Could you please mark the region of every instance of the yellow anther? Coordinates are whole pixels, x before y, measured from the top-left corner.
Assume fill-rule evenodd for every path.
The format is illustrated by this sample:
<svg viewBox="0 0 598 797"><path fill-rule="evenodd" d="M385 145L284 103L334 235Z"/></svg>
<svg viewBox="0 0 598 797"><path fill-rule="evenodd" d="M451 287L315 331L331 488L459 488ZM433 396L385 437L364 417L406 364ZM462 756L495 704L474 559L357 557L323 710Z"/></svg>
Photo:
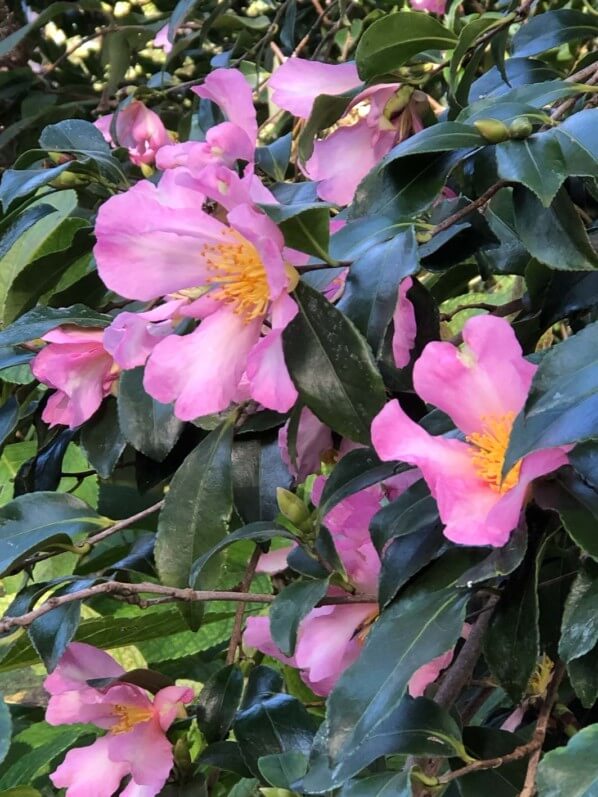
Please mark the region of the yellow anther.
<svg viewBox="0 0 598 797"><path fill-rule="evenodd" d="M476 472L493 490L502 494L513 488L518 483L521 467L521 462L517 462L503 480L502 473L507 448L515 415L513 412L500 416L493 416L482 419L484 424L483 431L470 434L466 439L472 446L471 458Z"/></svg>
<svg viewBox="0 0 598 797"><path fill-rule="evenodd" d="M138 724L149 721L153 715L153 711L151 707L142 707L133 705L119 704L115 704L112 709L112 713L120 720L109 730L113 734L119 734L129 732Z"/></svg>

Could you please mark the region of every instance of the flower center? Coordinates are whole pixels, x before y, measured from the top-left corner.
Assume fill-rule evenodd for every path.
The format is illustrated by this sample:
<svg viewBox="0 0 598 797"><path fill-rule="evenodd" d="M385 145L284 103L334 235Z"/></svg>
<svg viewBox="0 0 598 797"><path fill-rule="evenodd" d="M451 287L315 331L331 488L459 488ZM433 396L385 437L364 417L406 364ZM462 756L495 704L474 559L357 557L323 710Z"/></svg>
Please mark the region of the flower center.
<svg viewBox="0 0 598 797"><path fill-rule="evenodd" d="M246 323L265 314L270 297L270 293L265 269L257 249L239 233L231 230L232 242L228 243L205 245L201 251L208 264L208 268L214 273L207 281L220 287L212 294L215 299L231 304L235 313L242 316Z"/></svg>
<svg viewBox="0 0 598 797"><path fill-rule="evenodd" d="M357 630L356 637L359 645L363 646L372 627L379 617L379 609L377 606L360 624Z"/></svg>
<svg viewBox="0 0 598 797"><path fill-rule="evenodd" d="M153 715L153 711L151 707L144 707L122 704L115 704L112 709L112 713L120 720L109 730L113 734L119 734L131 731L137 724L149 721Z"/></svg>
<svg viewBox="0 0 598 797"><path fill-rule="evenodd" d="M517 462L503 480L502 473L506 450L508 446L515 413L508 413L501 416L494 416L483 418L484 427L482 432L476 432L468 435L466 439L473 447L471 454L472 461L477 474L489 485L491 489L502 494L513 488L518 483L521 466L521 461Z"/></svg>

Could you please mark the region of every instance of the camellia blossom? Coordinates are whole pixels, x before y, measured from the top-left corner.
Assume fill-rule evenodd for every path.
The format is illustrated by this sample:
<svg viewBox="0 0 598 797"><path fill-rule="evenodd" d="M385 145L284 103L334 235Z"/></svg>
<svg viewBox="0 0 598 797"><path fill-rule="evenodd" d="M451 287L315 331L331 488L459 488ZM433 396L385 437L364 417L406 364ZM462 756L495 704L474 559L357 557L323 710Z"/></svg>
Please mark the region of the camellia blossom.
<svg viewBox="0 0 598 797"><path fill-rule="evenodd" d="M446 8L446 0L408 0L412 9L426 11L439 15L444 15Z"/></svg>
<svg viewBox="0 0 598 797"><path fill-rule="evenodd" d="M424 128L415 104L413 90L396 83L369 87L356 95L348 104L345 113L332 133L322 139L315 141L311 157L301 167L309 178L318 182L318 197L342 206L350 203L360 182L393 146L414 133ZM275 71L268 84L274 90L273 99L279 106L303 118L309 115L316 97L321 94L340 94L359 85L359 78L352 64L332 65L291 58Z"/></svg>
<svg viewBox="0 0 598 797"><path fill-rule="evenodd" d="M393 357L397 368L403 368L410 362L411 352L414 346L417 332L417 325L414 307L407 294L413 283L411 276L403 279L399 287L397 302L393 316L393 325L394 329L392 343Z"/></svg>
<svg viewBox="0 0 598 797"><path fill-rule="evenodd" d="M378 455L384 460L398 460L415 465L420 469L437 503L447 539L467 545L503 546L517 526L532 481L568 463L567 448L559 447L534 452L520 460L503 479L502 474L505 455L514 419L524 405L537 367L523 358L521 348L510 325L506 320L487 315L470 318L463 327L464 346L461 350L449 342L430 342L414 366L413 380L415 389L421 398L449 415L465 436L463 440L433 436L408 417L396 400L387 404L372 423L372 440Z"/></svg>
<svg viewBox="0 0 598 797"><path fill-rule="evenodd" d="M153 301L165 296L186 301L179 314L202 321L197 328L185 335L172 334L157 343L149 355L143 384L148 393L162 403L174 402L175 414L184 421L201 416L222 411L242 396L243 382L247 382L250 397L264 406L285 413L296 402L297 394L283 359L282 332L298 311L289 295L299 277L285 259L283 237L276 224L250 204L238 204L227 212L228 225L202 210L204 195L186 181L187 171L178 169L165 173L158 186L143 180L125 193L110 198L99 210L96 226L97 243L94 251L101 279L110 288L126 298Z"/></svg>
<svg viewBox="0 0 598 797"><path fill-rule="evenodd" d="M56 788L66 788L66 797L113 797L124 777L130 776L130 780L120 795L124 797L154 797L163 787L173 766L173 750L165 733L177 717L185 716L184 704L194 699L193 690L185 687L171 686L161 689L153 698L141 687L128 683L116 681L104 688L94 688L87 683L94 679L118 679L125 672L108 654L87 644L73 642L68 647L53 673L46 678L44 685L50 696L45 719L51 725L79 723L92 723L108 732L88 747L71 749L50 778Z"/></svg>
<svg viewBox="0 0 598 797"><path fill-rule="evenodd" d="M134 100L117 112L115 126L116 140L113 140L111 131L114 114L103 116L94 123L109 144L127 148L132 162L137 165L148 165L154 162L157 152L163 147L172 143L171 138L158 115L144 105L141 101Z"/></svg>
<svg viewBox="0 0 598 797"><path fill-rule="evenodd" d="M188 168L194 177L198 177L205 166L212 163L221 163L232 167L236 160L254 162L258 128L256 112L253 102L251 87L245 77L238 69L215 69L207 76L203 84L192 89L199 97L213 101L226 116L227 121L213 126L207 131L205 141L189 141L162 148L156 160L156 165L161 169L169 169L181 166Z"/></svg>
<svg viewBox="0 0 598 797"><path fill-rule="evenodd" d="M278 441L282 459L291 474L299 481L304 481L310 474L319 472L321 466L322 456L333 448L332 433L329 427L320 421L307 407L302 407L296 435L296 457L294 461L290 454L288 444L288 435L289 421L279 430Z"/></svg>
<svg viewBox="0 0 598 797"><path fill-rule="evenodd" d="M31 364L32 373L39 381L56 390L49 398L42 415L43 420L51 426L63 424L75 429L95 413L105 397L112 392L119 369L110 353L106 349L103 342L103 329L85 329L72 326L63 326L48 333L42 338L49 343L36 355Z"/></svg>
<svg viewBox="0 0 598 797"><path fill-rule="evenodd" d="M345 669L357 659L371 625L378 617L378 603L370 601L358 603L322 606L311 610L300 624L295 652L292 657L284 656L272 640L268 616L249 617L243 639L245 644L300 670L301 677L317 695L327 696ZM336 505L325 517L325 523L333 538L338 555L357 594L377 595L380 559L369 535L369 525L373 516L380 508L384 490L378 485L358 492ZM451 661L446 655L441 666L434 662L416 671L410 681L409 690L411 694L419 693L437 677L441 669ZM262 556L258 566L260 572L277 573L286 567L286 557L291 549L287 547ZM321 476L314 485L313 498L316 502L320 499L325 480ZM414 470L401 486L403 490L419 476ZM329 595L343 595L343 589L336 587L329 589Z"/></svg>

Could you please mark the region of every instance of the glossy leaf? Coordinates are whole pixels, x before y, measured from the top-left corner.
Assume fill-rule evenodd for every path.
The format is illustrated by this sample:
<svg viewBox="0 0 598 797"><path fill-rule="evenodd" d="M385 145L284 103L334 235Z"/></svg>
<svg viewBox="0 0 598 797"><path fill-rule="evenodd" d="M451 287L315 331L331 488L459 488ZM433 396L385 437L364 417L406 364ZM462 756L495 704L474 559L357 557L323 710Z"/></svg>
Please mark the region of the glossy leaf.
<svg viewBox="0 0 598 797"><path fill-rule="evenodd" d="M513 39L513 54L519 57L536 55L565 43L579 39L595 37L598 33L598 24L593 16L578 10L568 9L559 9L547 11L530 20L518 30Z"/></svg>
<svg viewBox="0 0 598 797"><path fill-rule="evenodd" d="M581 569L571 587L564 610L559 648L559 654L566 663L582 656L594 648L598 642L598 621L596 615L596 610L598 606L598 567L589 561L585 567Z"/></svg>
<svg viewBox="0 0 598 797"><path fill-rule="evenodd" d="M583 729L572 738L565 747L558 747L545 755L538 768L538 791L539 797L562 797L565 793L569 797L591 797L598 785L598 772L596 768L594 753L598 739L598 724L594 724Z"/></svg>
<svg viewBox="0 0 598 797"><path fill-rule="evenodd" d="M100 408L81 430L80 442L83 450L88 460L101 478L109 478L126 445L126 441L120 429L118 421L116 400L109 398L102 403Z"/></svg>
<svg viewBox="0 0 598 797"><path fill-rule="evenodd" d="M329 579L310 581L297 581L285 587L276 597L270 609L270 629L274 643L287 656L293 656L295 649L299 625L304 618L326 594L329 584Z"/></svg>
<svg viewBox="0 0 598 797"><path fill-rule="evenodd" d="M232 723L240 701L243 688L243 674L237 665L229 665L219 670L202 688L197 704L196 716L199 728L209 743L215 741L224 739Z"/></svg>
<svg viewBox="0 0 598 797"><path fill-rule="evenodd" d="M327 261L328 260L329 226L330 216L329 205L321 203L314 204L282 205L267 205L263 206L268 215L277 223L284 236L286 245Z"/></svg>
<svg viewBox="0 0 598 797"><path fill-rule="evenodd" d="M70 324L87 328L97 327L102 328L108 325L112 320L109 316L97 312L79 304L68 308L56 308L40 306L26 313L5 329L0 331L0 346L5 346L23 343L39 338L48 332L63 324Z"/></svg>
<svg viewBox="0 0 598 797"><path fill-rule="evenodd" d="M0 694L0 764L5 759L10 747L11 742L12 724L10 711Z"/></svg>
<svg viewBox="0 0 598 797"><path fill-rule="evenodd" d="M152 459L162 462L177 442L183 427L183 422L174 416L171 405L162 404L153 399L143 388L143 368L136 368L122 374L119 381L118 401L118 416L120 429L124 437L133 447Z"/></svg>
<svg viewBox="0 0 598 797"><path fill-rule="evenodd" d="M384 403L385 395L381 376L376 368L371 351L366 342L351 322L322 296L301 283L294 294L300 312L285 329L283 336L286 363L302 400L318 417L339 433L355 441L368 444L371 422Z"/></svg>
<svg viewBox="0 0 598 797"><path fill-rule="evenodd" d="M344 785L339 793L339 797L408 797L412 794L409 773L403 772L389 772L370 776L356 780L349 781Z"/></svg>
<svg viewBox="0 0 598 797"><path fill-rule="evenodd" d="M433 17L417 12L403 12L386 16L375 22L369 27L359 41L356 53L356 60L360 75L364 80L393 71L418 54L428 50L446 50L454 48L457 39L454 34Z"/></svg>
<svg viewBox="0 0 598 797"><path fill-rule="evenodd" d="M232 509L231 449L233 429L231 420L223 423L207 437L188 456L173 478L159 518L155 552L156 565L162 582L174 586L183 587L190 586L207 588L215 583L219 572L219 562L213 559L210 567L203 567L199 575L195 570L194 579L190 581L192 566L199 556L209 550L226 535L228 523ZM202 608L198 603L181 608L193 629L197 628L201 619Z"/></svg>

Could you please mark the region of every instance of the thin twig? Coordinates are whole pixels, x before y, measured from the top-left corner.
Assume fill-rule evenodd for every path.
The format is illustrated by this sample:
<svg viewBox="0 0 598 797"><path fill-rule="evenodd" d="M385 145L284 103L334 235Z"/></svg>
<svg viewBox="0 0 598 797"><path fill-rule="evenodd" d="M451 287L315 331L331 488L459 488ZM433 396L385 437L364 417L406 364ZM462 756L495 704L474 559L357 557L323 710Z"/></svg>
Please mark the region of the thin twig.
<svg viewBox="0 0 598 797"><path fill-rule="evenodd" d="M240 645L243 627L245 608L245 603L241 602L236 609L232 632L226 658L226 664L232 664L235 659L237 649ZM250 588L262 550L256 545L245 571L245 573L240 585L240 592L248 592Z"/></svg>
<svg viewBox="0 0 598 797"><path fill-rule="evenodd" d="M450 312L440 314L440 321L450 321L458 314L465 311L475 309L480 309L485 310L493 314L503 317L519 311L523 308L523 303L522 299L515 299L502 305L498 305L486 302L475 302L468 304L462 304Z"/></svg>
<svg viewBox="0 0 598 797"><path fill-rule="evenodd" d="M118 25L109 25L83 37L83 38L79 41L68 48L52 63L42 71L43 76L46 77L57 68L60 64L66 60L79 49L84 45L90 41L121 29Z"/></svg>
<svg viewBox="0 0 598 797"><path fill-rule="evenodd" d="M585 85L595 85L598 81L598 61L594 63L567 78L567 82L574 82L583 81ZM550 115L553 122L557 121L563 117L565 113L573 107L577 101L578 96L568 98L554 108Z"/></svg>
<svg viewBox="0 0 598 797"><path fill-rule="evenodd" d="M173 601L193 602L224 601L270 604L274 599L275 595L232 591L196 590L189 588L178 588L148 582L132 583L111 581L100 583L85 589L48 599L31 611L17 617L5 616L0 622L0 635L14 628L29 626L34 620L63 605L73 602L92 598L102 594L130 597L135 595L150 594L160 595ZM319 605L327 605L377 603L377 598L372 595L353 595L348 593L342 596L330 596L321 600Z"/></svg>
<svg viewBox="0 0 598 797"><path fill-rule="evenodd" d="M447 229L467 216L471 213L487 204L494 195L504 188L513 186L515 183L504 180L499 180L498 182L490 186L480 197L449 216L437 225L431 231L431 235L434 236Z"/></svg>

